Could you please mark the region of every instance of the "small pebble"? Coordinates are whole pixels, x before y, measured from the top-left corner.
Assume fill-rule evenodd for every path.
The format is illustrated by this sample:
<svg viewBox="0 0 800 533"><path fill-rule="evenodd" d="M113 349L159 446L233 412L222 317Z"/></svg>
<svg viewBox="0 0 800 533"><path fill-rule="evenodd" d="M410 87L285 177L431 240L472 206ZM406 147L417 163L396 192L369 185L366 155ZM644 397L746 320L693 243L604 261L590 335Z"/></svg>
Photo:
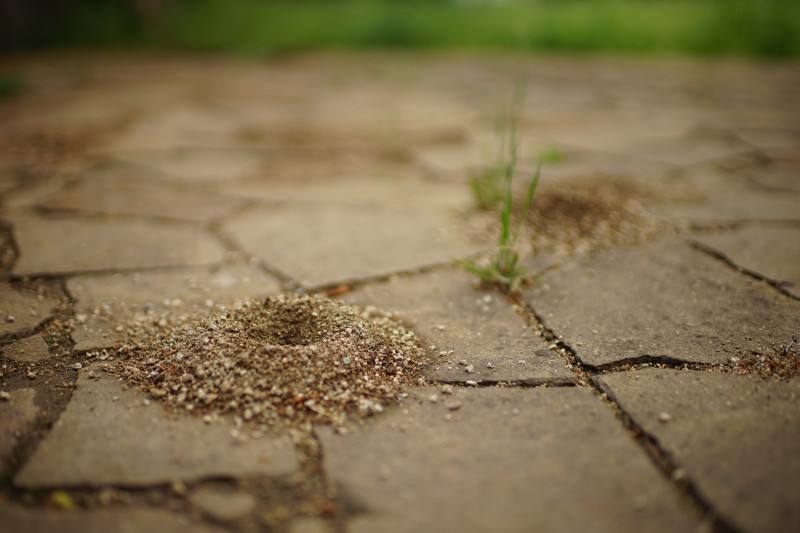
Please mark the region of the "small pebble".
<svg viewBox="0 0 800 533"><path fill-rule="evenodd" d="M79 370L84 366L80 363L76 363L71 367L75 370Z"/></svg>
<svg viewBox="0 0 800 533"><path fill-rule="evenodd" d="M459 402L452 402L447 405L448 410L451 411L455 411L461 409L463 403Z"/></svg>
<svg viewBox="0 0 800 533"><path fill-rule="evenodd" d="M663 412L659 414L658 418L659 422L663 423L667 423L671 421L671 416L668 412Z"/></svg>
<svg viewBox="0 0 800 533"><path fill-rule="evenodd" d="M441 390L442 394L449 395L453 394L454 389L452 385L446 384L441 386Z"/></svg>
<svg viewBox="0 0 800 533"><path fill-rule="evenodd" d="M465 367L465 372L468 373L473 373L475 372L474 365L470 364Z"/></svg>

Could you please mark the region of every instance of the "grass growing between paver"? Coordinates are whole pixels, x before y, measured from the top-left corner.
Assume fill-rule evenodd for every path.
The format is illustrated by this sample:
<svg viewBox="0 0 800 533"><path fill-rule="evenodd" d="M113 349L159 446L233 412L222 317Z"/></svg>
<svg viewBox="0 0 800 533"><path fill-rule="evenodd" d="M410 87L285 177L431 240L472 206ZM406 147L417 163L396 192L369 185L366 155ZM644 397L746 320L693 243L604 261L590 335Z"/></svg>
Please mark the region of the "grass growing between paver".
<svg viewBox="0 0 800 533"><path fill-rule="evenodd" d="M192 2L170 2L160 15L143 20L135 14L132 3L75 2L62 16L52 17L53 25L40 25L37 34L28 37L29 43L43 45L140 45L256 54L317 48L470 48L483 47L521 49L699 54L739 54L761 56L796 56L800 54L800 3L790 0L587 0L486 2L369 0L322 1L197 0Z"/></svg>

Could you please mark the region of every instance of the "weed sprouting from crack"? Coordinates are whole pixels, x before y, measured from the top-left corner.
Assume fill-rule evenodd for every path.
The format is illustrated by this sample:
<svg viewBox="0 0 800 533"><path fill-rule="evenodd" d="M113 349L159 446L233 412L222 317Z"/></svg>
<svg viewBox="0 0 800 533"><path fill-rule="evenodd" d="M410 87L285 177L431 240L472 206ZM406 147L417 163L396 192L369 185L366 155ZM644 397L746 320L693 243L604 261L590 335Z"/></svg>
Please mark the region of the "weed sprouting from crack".
<svg viewBox="0 0 800 533"><path fill-rule="evenodd" d="M530 209L539 180L541 171L541 162L537 167L535 174L528 186L522 210L517 215L516 224L512 224L513 191L512 184L518 160L519 141L517 133L518 111L521 106L523 91L518 90L510 107L506 110L502 123L500 154L496 166L479 175L473 175L470 184L477 206L482 209L492 208L499 201L498 197L504 199L503 208L500 214L501 229L497 244L488 259L488 265L469 259L455 261L467 271L477 275L482 283L496 285L513 293L517 291L522 281L528 273L526 268L519 266L520 256L517 245L522 225Z"/></svg>

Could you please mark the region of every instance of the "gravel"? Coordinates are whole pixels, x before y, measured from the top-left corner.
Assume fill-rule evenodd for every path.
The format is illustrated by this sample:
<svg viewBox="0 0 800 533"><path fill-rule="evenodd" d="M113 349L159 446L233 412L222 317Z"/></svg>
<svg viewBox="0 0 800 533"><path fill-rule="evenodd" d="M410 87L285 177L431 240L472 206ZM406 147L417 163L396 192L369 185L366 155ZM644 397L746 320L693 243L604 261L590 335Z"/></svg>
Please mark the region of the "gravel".
<svg viewBox="0 0 800 533"><path fill-rule="evenodd" d="M314 422L327 422L342 425L350 412L365 416L381 412L385 406L403 398L403 385L425 384L419 373L426 362L426 355L415 334L398 322L394 316L371 307L362 310L330 299L307 295L279 295L262 302L242 302L230 309L170 328L152 328L139 334L131 348L125 350L112 370L173 409L202 414L233 414L248 422L270 425L281 424L298 427Z"/></svg>

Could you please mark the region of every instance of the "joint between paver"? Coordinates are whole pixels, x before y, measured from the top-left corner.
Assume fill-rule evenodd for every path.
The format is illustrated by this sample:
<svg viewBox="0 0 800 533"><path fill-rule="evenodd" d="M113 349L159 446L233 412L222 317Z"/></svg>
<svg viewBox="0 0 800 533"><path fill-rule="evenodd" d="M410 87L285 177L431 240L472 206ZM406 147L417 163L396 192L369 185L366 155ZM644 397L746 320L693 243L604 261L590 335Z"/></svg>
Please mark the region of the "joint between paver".
<svg viewBox="0 0 800 533"><path fill-rule="evenodd" d="M552 378L528 378L530 379L510 380L495 380L491 379L469 380L449 380L443 379L426 381L430 385L450 385L456 387L470 388L477 387L535 388L542 387L546 388L565 387L573 387L579 385L578 379Z"/></svg>
<svg viewBox="0 0 800 533"><path fill-rule="evenodd" d="M645 431L643 427L635 421L633 417L622 408L609 389L590 378L591 387L595 392L614 412L632 438L636 442L666 479L671 482L676 489L683 493L710 523L715 533L739 533L739 529L735 527L718 512L707 500L700 491L695 482L691 480L670 453L663 448L657 438Z"/></svg>
<svg viewBox="0 0 800 533"><path fill-rule="evenodd" d="M672 457L660 444L656 438L645 431L619 404L594 378L599 373L603 371L605 366L613 367L629 365L636 360L636 364L652 364L656 361L660 364L682 368L690 364L675 358L646 356L621 361L605 365L595 366L583 362L572 347L565 343L554 331L547 327L531 305L519 298L509 295L513 302L522 309L532 327L547 341L553 345L579 377L576 385L589 388L604 404L614 411L615 415L632 438L660 472L680 493L684 495L703 516L711 522L714 531L720 533L734 533L739 531L722 517L701 494L693 482L685 477L684 472Z"/></svg>
<svg viewBox="0 0 800 533"><path fill-rule="evenodd" d="M765 283L783 295L794 300L800 301L800 297L787 290L786 286L791 284L791 282L773 279L757 272L739 265L724 253L709 246L693 239L688 240L689 245L701 252L704 253L743 274L754 279Z"/></svg>

